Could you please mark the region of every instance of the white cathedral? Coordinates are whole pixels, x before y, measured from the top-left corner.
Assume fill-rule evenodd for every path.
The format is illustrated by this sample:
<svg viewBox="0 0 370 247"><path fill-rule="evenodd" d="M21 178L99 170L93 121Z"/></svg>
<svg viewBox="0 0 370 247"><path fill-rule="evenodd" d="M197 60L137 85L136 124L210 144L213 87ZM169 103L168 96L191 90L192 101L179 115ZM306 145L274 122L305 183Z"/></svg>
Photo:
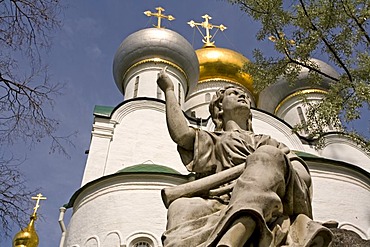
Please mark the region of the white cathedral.
<svg viewBox="0 0 370 247"><path fill-rule="evenodd" d="M214 92L220 87L232 84L242 87L250 96L252 100L253 128L255 133L267 134L285 144L308 164L313 181L313 212L315 221L324 222L333 220L339 223L338 228L352 230L365 239L370 239L370 157L359 147L337 129L327 129L324 147L319 150L315 149L315 142L308 140L308 133L295 134L292 130L292 126L305 121L306 106L303 102L303 94L310 103L318 102L324 98L330 84L329 79L323 78L321 84L313 86L307 83L308 71L303 68L294 87L282 79L258 94L253 88L252 78L247 74L240 71L244 63L250 61L241 54L229 49L216 47L209 39L210 35L205 35L206 44L203 48L195 50L184 37L174 31L162 28L159 21L157 28L149 28L138 31L130 35L122 42L115 55L113 65L114 79L125 100L112 107L104 106L95 106L90 148L81 186L72 196L68 204L61 208L60 221L62 228L61 247L162 247L161 236L166 227L166 209L161 198L161 188L178 185L194 179L193 174L189 174L182 163L175 144L169 136L166 123L164 95L156 84L157 74L165 67L175 85L176 95L190 126L212 131L215 127L209 116L208 105ZM329 65L319 60L313 59L320 69L333 77L338 76L335 70ZM66 209L74 210L67 227L64 226L63 216ZM164 9L157 8L159 20L165 17L160 11ZM200 23L205 27L209 26L208 18L204 16L206 22ZM200 24L192 22L193 26Z"/></svg>

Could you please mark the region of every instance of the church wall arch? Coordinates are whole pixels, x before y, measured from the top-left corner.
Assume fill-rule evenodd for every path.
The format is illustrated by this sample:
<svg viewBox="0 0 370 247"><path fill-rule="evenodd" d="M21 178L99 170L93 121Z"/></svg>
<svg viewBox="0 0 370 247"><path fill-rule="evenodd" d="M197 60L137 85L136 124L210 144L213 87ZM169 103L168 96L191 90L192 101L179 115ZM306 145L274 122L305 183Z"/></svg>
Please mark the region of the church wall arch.
<svg viewBox="0 0 370 247"><path fill-rule="evenodd" d="M100 244L99 237L95 235L90 237L86 240L86 241L84 245L84 247L100 247Z"/></svg>
<svg viewBox="0 0 370 247"><path fill-rule="evenodd" d="M73 216L68 224L66 246L70 246L74 244L84 244L86 239L94 238L103 243L102 247L108 246L105 242L118 242L124 247L126 237L131 235L139 231L152 234L158 243L165 229L166 221L166 209L161 198L161 189L168 186L172 186L183 183L188 180L186 176L168 174L152 173L117 173L100 179L84 186L75 197L73 204ZM90 236L93 231L96 235Z"/></svg>
<svg viewBox="0 0 370 247"><path fill-rule="evenodd" d="M122 245L122 239L120 231L116 230L109 232L105 237L103 241L102 247L110 247L117 246L117 247Z"/></svg>

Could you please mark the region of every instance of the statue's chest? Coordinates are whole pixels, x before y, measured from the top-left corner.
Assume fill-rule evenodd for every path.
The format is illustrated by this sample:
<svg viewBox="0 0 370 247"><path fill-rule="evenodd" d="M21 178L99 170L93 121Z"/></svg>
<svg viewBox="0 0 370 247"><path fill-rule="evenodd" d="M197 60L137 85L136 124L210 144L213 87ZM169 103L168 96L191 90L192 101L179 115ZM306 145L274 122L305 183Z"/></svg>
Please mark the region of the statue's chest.
<svg viewBox="0 0 370 247"><path fill-rule="evenodd" d="M224 166L229 167L237 165L241 163L245 162L247 156L254 152L255 148L255 141L254 136L247 133L239 132L225 132L221 135L220 135L218 140L216 144L216 154L219 160L221 160Z"/></svg>

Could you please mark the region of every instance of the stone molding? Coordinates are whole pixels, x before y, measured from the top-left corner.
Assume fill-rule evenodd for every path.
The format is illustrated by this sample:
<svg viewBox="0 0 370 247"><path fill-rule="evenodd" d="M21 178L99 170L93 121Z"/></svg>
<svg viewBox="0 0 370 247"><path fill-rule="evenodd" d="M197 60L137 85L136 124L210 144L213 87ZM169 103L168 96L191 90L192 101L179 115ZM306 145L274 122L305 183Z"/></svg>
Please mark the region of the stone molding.
<svg viewBox="0 0 370 247"><path fill-rule="evenodd" d="M111 120L112 120L118 123L121 123L124 118L129 114L136 111L141 110L152 110L157 111L161 113L165 113L165 104L161 102L157 101L142 99L144 100L137 100L128 102L119 107L112 115Z"/></svg>

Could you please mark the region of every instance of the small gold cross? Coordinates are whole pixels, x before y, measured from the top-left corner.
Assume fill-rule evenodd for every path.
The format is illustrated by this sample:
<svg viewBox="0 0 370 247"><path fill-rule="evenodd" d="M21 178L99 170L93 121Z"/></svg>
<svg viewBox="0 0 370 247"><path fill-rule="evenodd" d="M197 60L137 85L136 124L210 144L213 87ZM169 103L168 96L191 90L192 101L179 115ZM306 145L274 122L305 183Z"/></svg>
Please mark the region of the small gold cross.
<svg viewBox="0 0 370 247"><path fill-rule="evenodd" d="M40 206L39 204L40 200L45 200L48 198L44 197L43 196L40 192L36 197L31 197L32 200L36 200L36 207L35 205L33 215L36 215L36 213L38 209Z"/></svg>
<svg viewBox="0 0 370 247"><path fill-rule="evenodd" d="M204 47L214 47L214 41L212 41L212 37L215 36L216 32L213 36L210 34L210 30L214 28L218 28L217 29L216 33L219 30L223 31L227 29L227 27L222 24L220 25L215 25L210 23L209 20L213 18L207 14L206 14L201 17L206 20L205 21L201 23L197 23L192 20L187 23L190 25L193 29L193 27L197 27L197 28L203 37L203 43L205 43ZM206 31L206 35L204 35L198 26L199 26L203 27Z"/></svg>
<svg viewBox="0 0 370 247"><path fill-rule="evenodd" d="M150 11L149 10L144 12L144 14L150 17L150 16L154 16L158 18L157 26L153 25L156 26L154 27L161 28L161 19L164 18L169 20L170 21L174 20L175 18L171 15L167 15L167 16L163 14L162 15L162 11L164 12L165 10L161 7L157 7L156 10L158 11L157 13L153 13Z"/></svg>

